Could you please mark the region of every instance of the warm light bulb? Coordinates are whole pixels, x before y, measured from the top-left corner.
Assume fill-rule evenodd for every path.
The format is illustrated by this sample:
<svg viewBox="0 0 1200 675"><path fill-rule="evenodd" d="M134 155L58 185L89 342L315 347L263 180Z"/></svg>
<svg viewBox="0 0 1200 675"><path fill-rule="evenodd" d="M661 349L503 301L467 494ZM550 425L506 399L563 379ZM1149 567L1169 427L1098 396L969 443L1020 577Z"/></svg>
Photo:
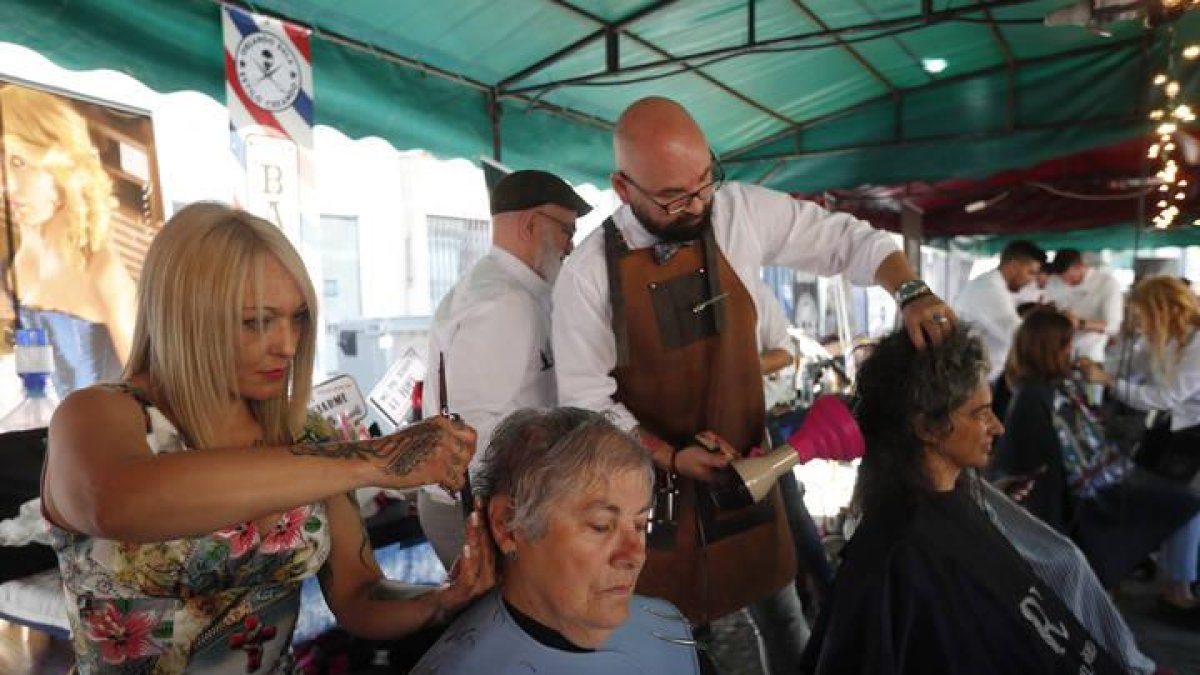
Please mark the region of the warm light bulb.
<svg viewBox="0 0 1200 675"><path fill-rule="evenodd" d="M1200 46L1192 45L1185 48L1182 53L1183 56L1188 59L1194 59L1200 56Z"/></svg>
<svg viewBox="0 0 1200 675"><path fill-rule="evenodd" d="M1162 85L1167 82L1167 75L1160 73L1155 76L1153 82L1156 85Z"/></svg>
<svg viewBox="0 0 1200 675"><path fill-rule="evenodd" d="M1156 133L1160 135L1168 135L1173 133L1177 130L1177 126L1171 122L1166 122L1158 126Z"/></svg>
<svg viewBox="0 0 1200 675"><path fill-rule="evenodd" d="M1186 196L1184 192L1180 192L1175 194L1175 199L1179 200L1183 200Z"/></svg>
<svg viewBox="0 0 1200 675"><path fill-rule="evenodd" d="M1169 97L1174 97L1178 94L1180 87L1179 82L1172 81L1166 85L1165 91Z"/></svg>
<svg viewBox="0 0 1200 675"><path fill-rule="evenodd" d="M1164 146L1165 150L1169 151L1173 151L1176 147L1174 143L1169 143Z"/></svg>
<svg viewBox="0 0 1200 675"><path fill-rule="evenodd" d="M1150 112L1149 117L1152 120L1161 120L1164 116L1164 111L1156 109Z"/></svg>
<svg viewBox="0 0 1200 675"><path fill-rule="evenodd" d="M1182 179L1178 181L1178 185L1181 187L1185 187L1189 184L1187 180L1182 180Z"/></svg>
<svg viewBox="0 0 1200 675"><path fill-rule="evenodd" d="M1157 204L1158 208L1164 208L1164 209L1168 206L1168 202L1164 200L1160 200Z"/></svg>

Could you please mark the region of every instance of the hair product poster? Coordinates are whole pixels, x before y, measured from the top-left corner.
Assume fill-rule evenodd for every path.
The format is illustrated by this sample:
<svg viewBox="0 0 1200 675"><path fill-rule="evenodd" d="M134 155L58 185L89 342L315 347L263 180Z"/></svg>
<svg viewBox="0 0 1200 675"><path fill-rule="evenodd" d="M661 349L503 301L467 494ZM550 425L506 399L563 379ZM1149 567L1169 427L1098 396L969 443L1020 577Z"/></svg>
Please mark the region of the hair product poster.
<svg viewBox="0 0 1200 675"><path fill-rule="evenodd" d="M3 169L0 243L3 291L0 307L0 353L12 353L12 328L44 328L55 353L54 386L59 397L95 382L117 378L128 355L136 316L136 286L145 252L164 219L151 116L117 106L77 98L0 79L0 156ZM15 403L0 396L0 414Z"/></svg>

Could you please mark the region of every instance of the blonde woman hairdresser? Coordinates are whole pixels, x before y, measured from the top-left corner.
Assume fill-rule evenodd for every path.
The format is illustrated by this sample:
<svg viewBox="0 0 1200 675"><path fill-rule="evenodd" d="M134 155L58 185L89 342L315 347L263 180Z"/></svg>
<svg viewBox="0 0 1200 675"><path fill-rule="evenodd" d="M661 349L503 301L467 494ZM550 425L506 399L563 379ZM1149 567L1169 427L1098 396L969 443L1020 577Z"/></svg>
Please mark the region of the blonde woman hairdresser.
<svg viewBox="0 0 1200 675"><path fill-rule="evenodd" d="M1200 339L1196 336L1200 327L1200 303L1185 283L1175 277L1160 276L1144 279L1133 288L1128 301L1134 322L1142 333L1142 346L1149 355L1150 369L1149 377L1143 381L1115 378L1086 359L1081 363L1087 380L1106 385L1116 398L1137 409L1169 412L1171 416L1169 446L1185 453L1195 453L1200 445ZM1200 600L1192 593L1191 586L1197 579L1197 567L1200 554L1200 515L1196 515L1163 545L1160 562L1164 585L1162 600L1168 608L1200 614Z"/></svg>
<svg viewBox="0 0 1200 675"><path fill-rule="evenodd" d="M315 293L298 255L276 227L263 220L218 204L194 204L178 212L157 236L144 262L131 358L122 383L81 389L62 402L51 424L42 499L63 576L79 673L204 673L291 672L290 638L298 615L300 581L318 574L326 601L344 628L367 638L390 639L447 618L492 584L491 548L473 517L467 544L448 585L413 600L385 580L376 564L352 494L360 486L404 488L433 483L457 490L474 449L475 433L456 420L439 417L376 440L330 443L319 424L305 421L315 346Z"/></svg>
<svg viewBox="0 0 1200 675"><path fill-rule="evenodd" d="M113 185L89 136L87 121L64 99L38 90L12 85L0 88L0 113L3 123L5 190L16 232L15 274L24 327L45 328L56 351L55 385L61 395L97 381L116 378L130 350L135 312L135 285L112 244L110 229L114 206Z"/></svg>

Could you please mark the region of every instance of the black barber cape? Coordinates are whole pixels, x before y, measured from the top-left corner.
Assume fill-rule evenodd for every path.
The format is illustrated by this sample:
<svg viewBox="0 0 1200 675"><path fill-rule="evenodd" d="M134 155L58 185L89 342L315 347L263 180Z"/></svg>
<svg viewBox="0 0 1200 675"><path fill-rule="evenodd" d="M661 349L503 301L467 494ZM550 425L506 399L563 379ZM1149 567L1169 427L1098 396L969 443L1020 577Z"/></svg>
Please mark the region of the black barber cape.
<svg viewBox="0 0 1200 675"><path fill-rule="evenodd" d="M868 673L878 675L964 673L975 675L1057 673L1114 673L1122 671L1091 639L1049 588L1045 587L970 496L964 480L956 491L932 495L911 506L899 500L871 509L844 550L831 601L824 608L805 653L802 672L819 674Z"/></svg>

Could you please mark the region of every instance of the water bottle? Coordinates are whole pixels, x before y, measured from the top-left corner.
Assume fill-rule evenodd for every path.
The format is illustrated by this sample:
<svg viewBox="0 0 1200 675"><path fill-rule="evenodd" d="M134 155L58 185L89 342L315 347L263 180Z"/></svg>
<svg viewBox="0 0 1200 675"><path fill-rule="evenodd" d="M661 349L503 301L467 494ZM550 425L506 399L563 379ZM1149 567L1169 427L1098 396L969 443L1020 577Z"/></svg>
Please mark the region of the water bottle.
<svg viewBox="0 0 1200 675"><path fill-rule="evenodd" d="M16 330L15 359L16 371L23 383L24 397L10 412L0 419L0 433L47 427L58 401L50 379L54 369L52 348L49 344L44 330L39 329Z"/></svg>

